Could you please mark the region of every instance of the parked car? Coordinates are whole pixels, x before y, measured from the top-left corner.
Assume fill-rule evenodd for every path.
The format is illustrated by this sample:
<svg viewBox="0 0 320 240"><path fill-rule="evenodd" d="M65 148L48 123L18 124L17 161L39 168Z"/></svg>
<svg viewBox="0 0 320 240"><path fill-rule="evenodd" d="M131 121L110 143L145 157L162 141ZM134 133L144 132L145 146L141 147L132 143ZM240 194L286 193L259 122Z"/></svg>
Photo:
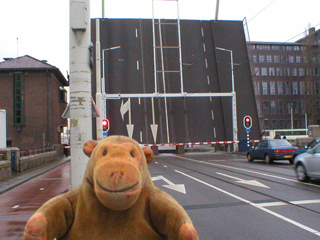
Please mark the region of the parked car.
<svg viewBox="0 0 320 240"><path fill-rule="evenodd" d="M298 151L293 152L292 157L293 160L296 159L294 158L300 154L304 153L308 150L313 148L313 147L319 143L320 143L320 138L316 138L309 143L303 148L296 150Z"/></svg>
<svg viewBox="0 0 320 240"><path fill-rule="evenodd" d="M283 139L270 139L266 140L263 140L257 144L254 148L249 148L247 154L247 158L249 162L251 162L255 159L261 159L266 161L266 163L270 164L275 160L280 160L287 159L290 163L291 165L293 162L292 157L292 153L298 149L298 147L295 147L290 144L287 140Z"/></svg>
<svg viewBox="0 0 320 240"><path fill-rule="evenodd" d="M301 154L296 157L294 163L296 175L297 179L302 182L306 182L307 181L311 178L316 178L320 179L320 143L319 143L311 149L307 150L307 152Z"/></svg>

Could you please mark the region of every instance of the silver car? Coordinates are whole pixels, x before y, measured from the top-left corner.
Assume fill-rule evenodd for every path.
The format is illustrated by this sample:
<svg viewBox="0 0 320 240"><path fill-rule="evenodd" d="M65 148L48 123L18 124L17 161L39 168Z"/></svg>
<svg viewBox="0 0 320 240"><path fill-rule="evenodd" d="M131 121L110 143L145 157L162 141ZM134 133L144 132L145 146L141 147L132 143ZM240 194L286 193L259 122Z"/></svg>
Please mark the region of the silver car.
<svg viewBox="0 0 320 240"><path fill-rule="evenodd" d="M317 144L316 146L304 153L297 156L296 157L294 161L295 170L297 179L302 182L306 182L311 178L316 178L320 179L320 144Z"/></svg>

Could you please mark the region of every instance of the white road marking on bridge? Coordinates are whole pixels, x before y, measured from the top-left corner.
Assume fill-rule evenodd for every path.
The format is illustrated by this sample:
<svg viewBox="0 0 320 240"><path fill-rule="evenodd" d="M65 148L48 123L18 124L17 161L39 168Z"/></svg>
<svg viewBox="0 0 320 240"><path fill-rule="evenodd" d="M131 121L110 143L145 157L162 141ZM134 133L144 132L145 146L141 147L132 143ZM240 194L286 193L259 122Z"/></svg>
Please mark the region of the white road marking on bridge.
<svg viewBox="0 0 320 240"><path fill-rule="evenodd" d="M175 184L170 181L163 176L161 175L153 177L152 176L152 181L162 180L166 182L169 185L162 185L162 186L172 190L180 192L186 194L185 185L183 184Z"/></svg>
<svg viewBox="0 0 320 240"><path fill-rule="evenodd" d="M307 226L293 220L277 213L263 207L250 201L238 196L234 194L217 187L210 184L192 176L177 170L174 171L189 178L194 180L207 186L223 193L229 196L239 200L248 204L263 211L272 215L276 217L294 225L302 229L314 234L318 236L320 236L320 232Z"/></svg>
<svg viewBox="0 0 320 240"><path fill-rule="evenodd" d="M288 202L295 205L314 204L319 203L320 203L320 199L316 199L314 200L309 200L293 201ZM265 207L270 207L277 206L288 205L288 203L282 202L270 202L266 203L261 203L257 204L258 206Z"/></svg>
<svg viewBox="0 0 320 240"><path fill-rule="evenodd" d="M256 187L271 188L255 180L246 180L242 179L232 176L228 175L218 172L217 173L217 174L230 178L237 180L236 182L249 185L258 186Z"/></svg>

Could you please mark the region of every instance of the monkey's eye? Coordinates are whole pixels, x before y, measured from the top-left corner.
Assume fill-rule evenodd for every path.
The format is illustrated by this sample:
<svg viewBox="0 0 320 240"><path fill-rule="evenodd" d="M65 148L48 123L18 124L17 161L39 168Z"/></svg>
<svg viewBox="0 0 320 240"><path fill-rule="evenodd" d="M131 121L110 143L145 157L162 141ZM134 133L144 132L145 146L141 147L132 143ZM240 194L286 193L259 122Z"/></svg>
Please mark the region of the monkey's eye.
<svg viewBox="0 0 320 240"><path fill-rule="evenodd" d="M102 156L106 156L107 154L107 150L104 150L102 154L104 155Z"/></svg>
<svg viewBox="0 0 320 240"><path fill-rule="evenodd" d="M133 151L132 150L130 153L131 157L133 157L134 159L135 155Z"/></svg>

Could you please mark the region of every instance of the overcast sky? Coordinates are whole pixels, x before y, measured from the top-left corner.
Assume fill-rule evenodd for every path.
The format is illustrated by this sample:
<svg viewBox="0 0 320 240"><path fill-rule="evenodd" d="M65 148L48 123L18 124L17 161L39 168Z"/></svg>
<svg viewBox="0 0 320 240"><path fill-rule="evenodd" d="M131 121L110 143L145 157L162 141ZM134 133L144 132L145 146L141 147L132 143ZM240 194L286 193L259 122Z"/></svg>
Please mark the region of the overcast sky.
<svg viewBox="0 0 320 240"><path fill-rule="evenodd" d="M0 63L3 58L29 55L40 60L48 60L48 63L59 68L65 76L69 66L69 0L0 0L1 5L0 12ZM242 20L246 18L248 22L249 33L251 41L268 41L277 42L294 41L303 37L303 32L310 27L320 28L320 0L220 0L218 20ZM105 0L105 17L110 18L152 18L152 0ZM216 10L216 0L179 0L180 19L214 19ZM172 2L157 2L156 14L165 17L176 16L176 4ZM102 18L101 0L91 0L91 18ZM163 4L167 4L164 9L174 9L173 13L167 11L160 13Z"/></svg>

